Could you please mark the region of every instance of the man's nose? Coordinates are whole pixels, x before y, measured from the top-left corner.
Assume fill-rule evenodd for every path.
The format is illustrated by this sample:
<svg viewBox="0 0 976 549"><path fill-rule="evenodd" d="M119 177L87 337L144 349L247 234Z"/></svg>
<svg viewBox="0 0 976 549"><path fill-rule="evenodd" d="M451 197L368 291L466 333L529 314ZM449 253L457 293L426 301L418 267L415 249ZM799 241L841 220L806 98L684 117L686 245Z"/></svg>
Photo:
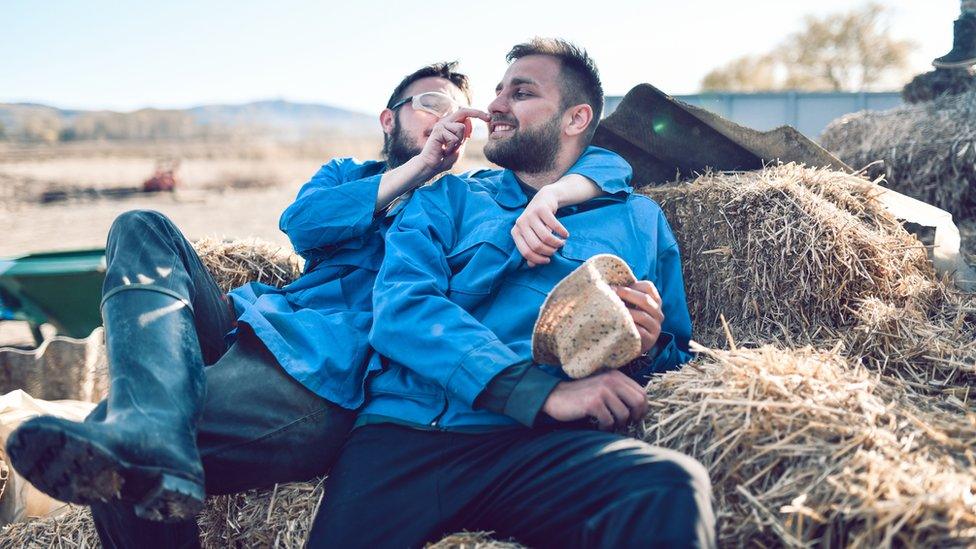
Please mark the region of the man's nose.
<svg viewBox="0 0 976 549"><path fill-rule="evenodd" d="M499 94L488 106L488 112L491 113L502 112L500 113L508 112L508 104L503 95Z"/></svg>

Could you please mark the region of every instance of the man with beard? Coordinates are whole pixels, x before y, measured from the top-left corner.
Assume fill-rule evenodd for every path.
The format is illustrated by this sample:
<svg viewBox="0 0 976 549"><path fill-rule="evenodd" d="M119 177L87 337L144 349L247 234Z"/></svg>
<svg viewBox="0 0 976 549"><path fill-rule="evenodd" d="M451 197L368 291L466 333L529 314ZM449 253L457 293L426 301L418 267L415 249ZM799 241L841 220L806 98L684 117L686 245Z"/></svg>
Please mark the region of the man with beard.
<svg viewBox="0 0 976 549"><path fill-rule="evenodd" d="M371 289L383 255L383 236L391 218L385 214L390 201L455 164L471 117L488 115L462 106L470 102L467 78L455 71L455 64L443 63L422 68L401 81L380 117L386 135L387 162L338 159L326 164L303 188L281 217L280 226L307 264L300 279L281 289L252 282L224 296L184 236L168 219L156 212L138 211L120 215L110 231L106 252L107 268L102 304L110 378L109 395L82 424L45 416L26 421L8 440L8 453L15 468L40 489L61 500L91 505L99 536L106 547L194 546L199 543L195 516L207 494L231 493L281 482L306 479L326 473L347 435L369 371L367 334L372 320ZM627 187L630 167L609 151L592 150L570 172L583 173L612 191ZM569 175L554 200L578 201L603 192L581 175ZM424 138L437 145L437 163L425 163ZM528 217L523 223L532 236L545 219ZM551 233L541 237L559 244Z"/></svg>
<svg viewBox="0 0 976 549"><path fill-rule="evenodd" d="M616 369L572 382L554 365L533 364L531 346L534 321L549 290L587 259L599 253L614 253L628 263L640 281L616 291L629 308L642 339L643 367L633 375L643 381L649 374L676 368L687 359L691 332L676 242L659 207L650 199L625 192L601 197L559 211L558 217L570 235L548 264L526 269L506 230L533 196L545 191L587 147L604 104L597 68L585 52L562 40L535 39L508 52L509 67L491 105L487 157L507 170L474 183L449 175L417 191L386 235L387 255L374 287L374 323L369 337L384 370L369 380L366 402L329 478L322 508L310 533L309 547L418 547L453 530L483 530L536 547L713 546L714 525L707 472L693 458L609 432L643 417L648 408L642 385Z"/></svg>

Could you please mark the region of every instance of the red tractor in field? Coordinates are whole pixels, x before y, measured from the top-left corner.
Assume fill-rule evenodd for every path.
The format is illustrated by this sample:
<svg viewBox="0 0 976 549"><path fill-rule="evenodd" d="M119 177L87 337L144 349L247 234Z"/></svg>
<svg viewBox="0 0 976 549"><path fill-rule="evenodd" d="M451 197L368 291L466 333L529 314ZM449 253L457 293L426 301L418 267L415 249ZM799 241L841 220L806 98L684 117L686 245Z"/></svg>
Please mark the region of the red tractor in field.
<svg viewBox="0 0 976 549"><path fill-rule="evenodd" d="M151 192L174 191L178 184L178 180L175 175L180 163L178 159L165 159L157 162L155 172L153 176L142 183L142 192Z"/></svg>

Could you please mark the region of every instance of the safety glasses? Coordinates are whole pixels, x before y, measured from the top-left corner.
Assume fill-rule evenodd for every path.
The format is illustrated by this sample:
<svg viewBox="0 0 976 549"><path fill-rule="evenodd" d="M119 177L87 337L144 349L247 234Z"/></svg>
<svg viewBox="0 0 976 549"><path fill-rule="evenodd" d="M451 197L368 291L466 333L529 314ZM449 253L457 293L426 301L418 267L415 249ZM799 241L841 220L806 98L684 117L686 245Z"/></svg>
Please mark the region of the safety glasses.
<svg viewBox="0 0 976 549"><path fill-rule="evenodd" d="M420 94L406 97L394 104L390 110L395 110L409 102L414 109L430 113L440 118L456 112L461 106L451 97L441 92L427 92Z"/></svg>

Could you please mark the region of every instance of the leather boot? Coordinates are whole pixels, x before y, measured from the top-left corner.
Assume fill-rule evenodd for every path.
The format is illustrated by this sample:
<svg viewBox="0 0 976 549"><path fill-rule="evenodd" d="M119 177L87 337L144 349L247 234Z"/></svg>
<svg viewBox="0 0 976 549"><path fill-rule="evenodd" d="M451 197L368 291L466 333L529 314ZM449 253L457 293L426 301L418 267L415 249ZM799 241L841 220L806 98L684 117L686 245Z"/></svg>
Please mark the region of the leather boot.
<svg viewBox="0 0 976 549"><path fill-rule="evenodd" d="M954 37L952 50L947 54L933 61L933 65L938 68L948 69L955 68L965 68L976 64L976 15L966 13L954 22Z"/></svg>
<svg viewBox="0 0 976 549"><path fill-rule="evenodd" d="M119 499L133 504L137 515L148 520L175 521L193 517L202 507L204 499L204 474L196 442L196 427L206 390L203 362L191 311L183 300L147 288L122 288L106 297L102 306L109 366L110 387L104 415L96 414L83 424L45 415L23 423L8 439L7 451L13 466L36 487L59 500L82 504Z"/></svg>

